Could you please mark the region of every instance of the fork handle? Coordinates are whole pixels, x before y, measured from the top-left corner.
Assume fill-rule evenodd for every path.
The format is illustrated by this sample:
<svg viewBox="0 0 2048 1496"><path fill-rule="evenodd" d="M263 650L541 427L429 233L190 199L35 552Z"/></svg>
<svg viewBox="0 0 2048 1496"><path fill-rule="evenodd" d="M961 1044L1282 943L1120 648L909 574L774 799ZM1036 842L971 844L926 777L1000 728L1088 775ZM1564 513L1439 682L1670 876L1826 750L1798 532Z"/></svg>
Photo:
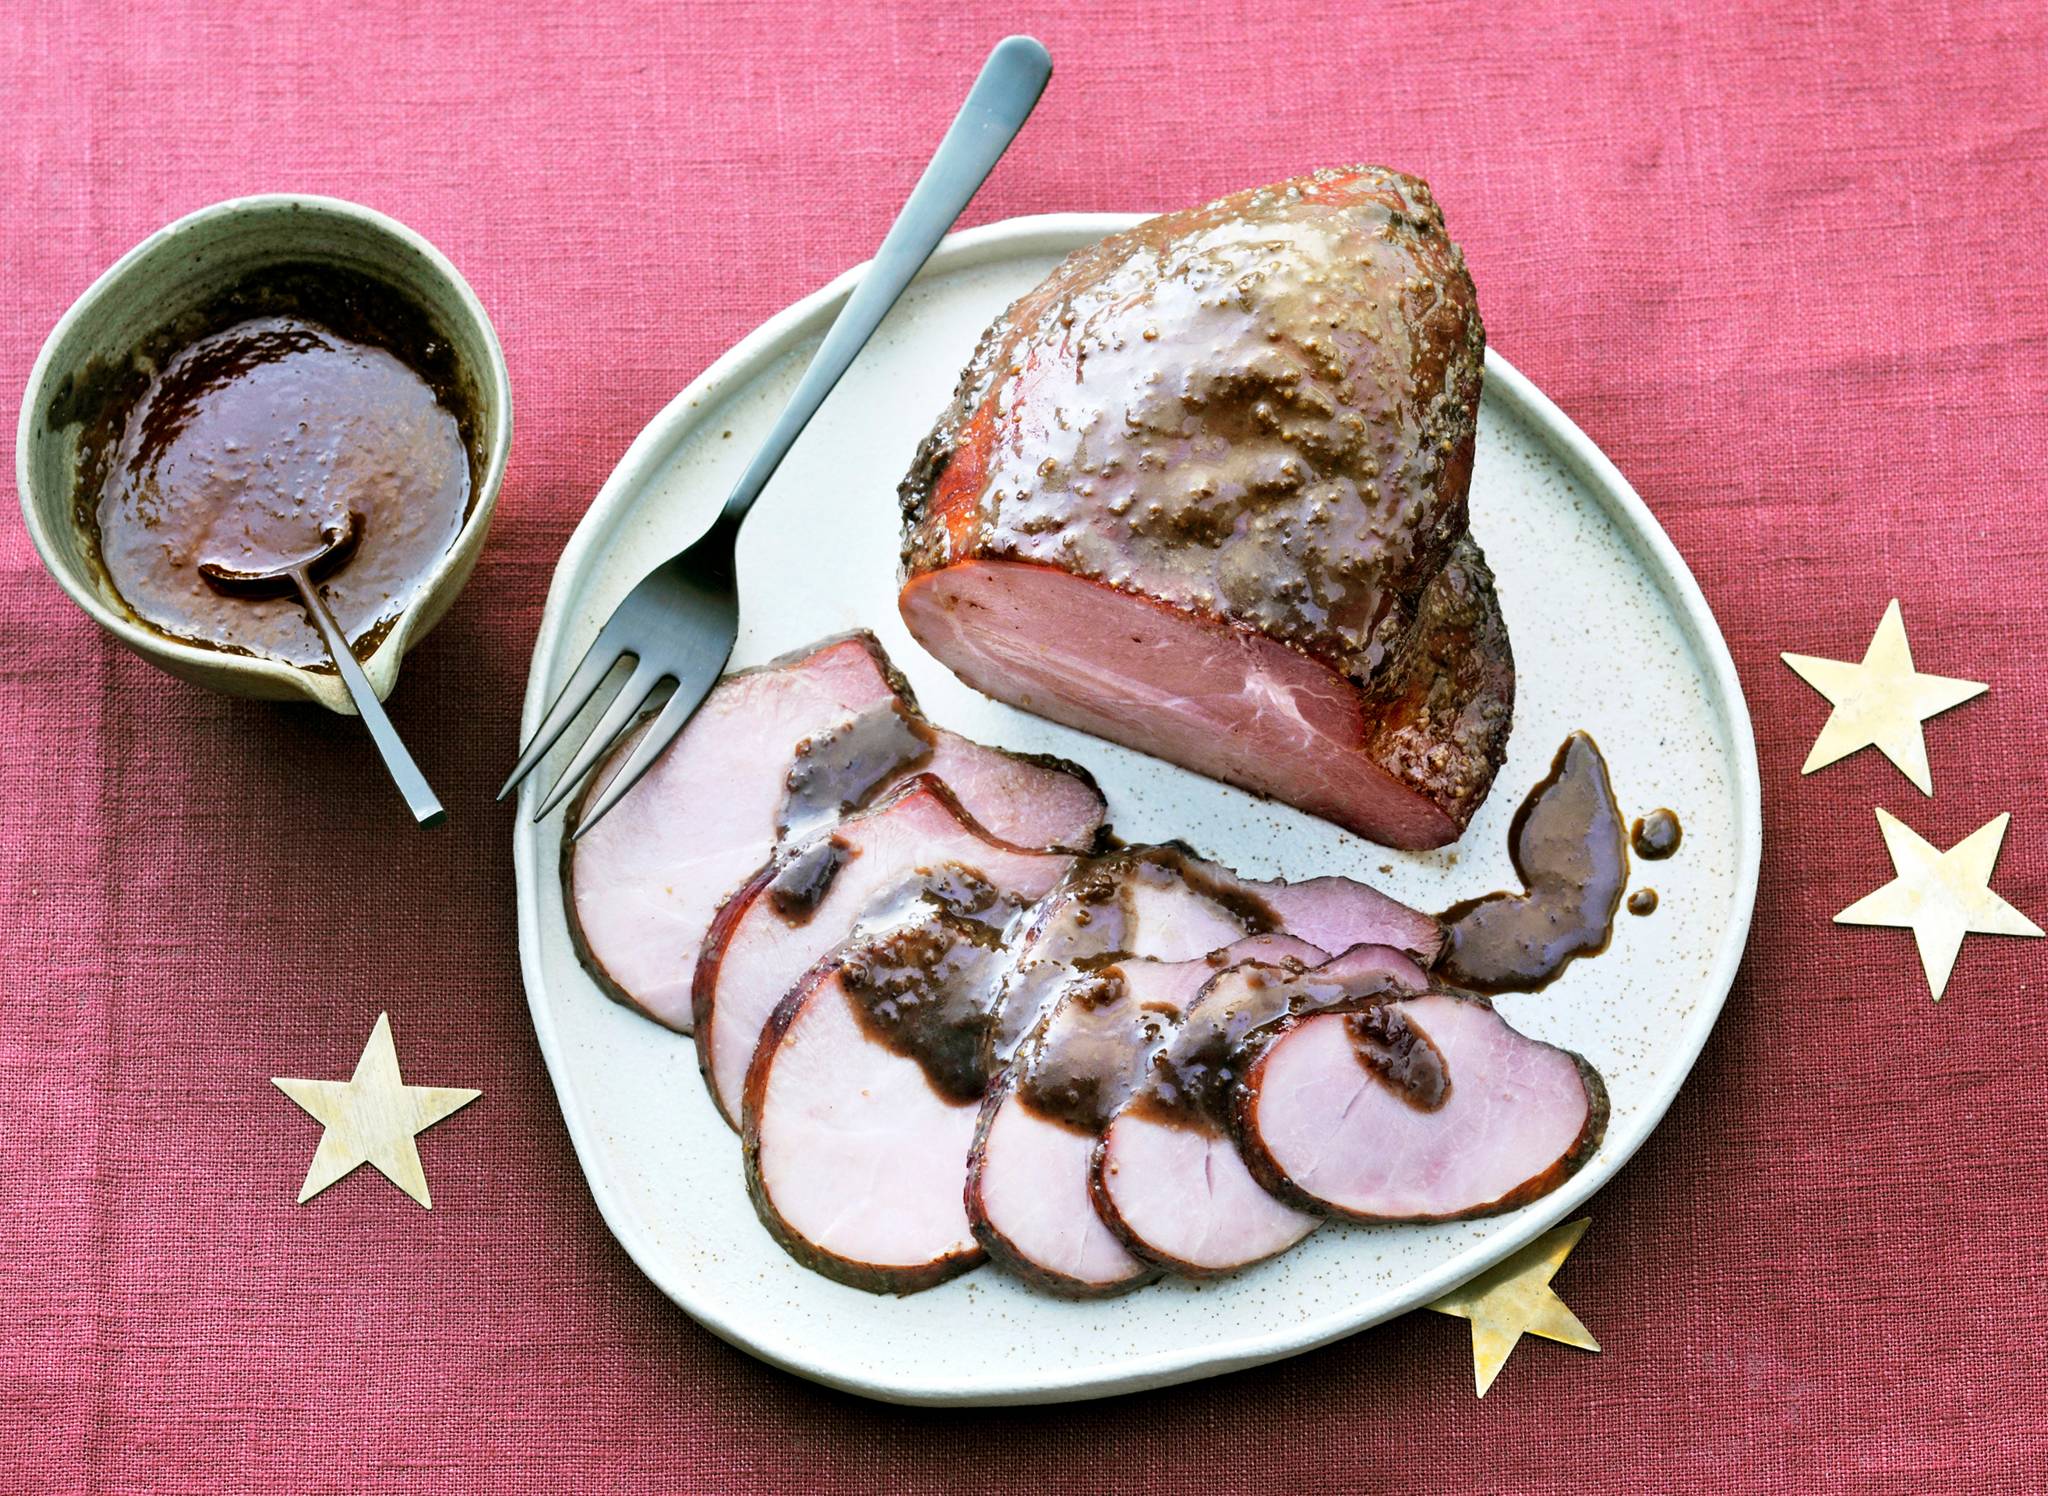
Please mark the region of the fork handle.
<svg viewBox="0 0 2048 1496"><path fill-rule="evenodd" d="M1045 47L1032 37L1011 36L996 44L956 118L862 278L838 314L776 424L730 494L720 519L734 526L752 506L804 428L977 191L1031 113L1051 76L1051 59Z"/></svg>

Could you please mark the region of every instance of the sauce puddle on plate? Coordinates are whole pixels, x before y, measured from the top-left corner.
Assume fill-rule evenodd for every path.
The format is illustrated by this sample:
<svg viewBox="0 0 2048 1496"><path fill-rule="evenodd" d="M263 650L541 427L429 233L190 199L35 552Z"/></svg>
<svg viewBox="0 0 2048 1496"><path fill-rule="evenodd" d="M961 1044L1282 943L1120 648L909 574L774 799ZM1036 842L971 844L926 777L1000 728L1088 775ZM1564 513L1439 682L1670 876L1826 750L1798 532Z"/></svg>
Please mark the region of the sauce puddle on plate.
<svg viewBox="0 0 2048 1496"><path fill-rule="evenodd" d="M1534 788L1518 810L1510 827L1510 856L1526 891L1493 893L1454 905L1441 914L1447 942L1438 968L1447 981L1474 991L1489 993L1535 991L1553 981L1573 959L1605 949L1628 877L1628 855L1623 823L1600 751L1590 735L1575 731L1559 749L1548 776Z"/></svg>
<svg viewBox="0 0 2048 1496"><path fill-rule="evenodd" d="M1605 950L1628 878L1630 845L1644 860L1662 860L1676 853L1683 833L1677 815L1662 807L1635 821L1627 837L1601 752L1589 733L1575 732L1560 746L1548 775L1528 794L1511 823L1509 853L1525 891L1493 893L1453 905L1439 916L1445 927L1446 947L1438 969L1450 983L1481 993L1532 992L1547 986L1576 958ZM1656 890L1645 887L1629 895L1626 906L1631 915L1648 916L1659 907Z"/></svg>
<svg viewBox="0 0 2048 1496"><path fill-rule="evenodd" d="M1636 855L1645 860L1654 861L1667 859L1677 851L1682 839L1682 828L1675 812L1661 807L1634 821L1631 834L1631 845Z"/></svg>

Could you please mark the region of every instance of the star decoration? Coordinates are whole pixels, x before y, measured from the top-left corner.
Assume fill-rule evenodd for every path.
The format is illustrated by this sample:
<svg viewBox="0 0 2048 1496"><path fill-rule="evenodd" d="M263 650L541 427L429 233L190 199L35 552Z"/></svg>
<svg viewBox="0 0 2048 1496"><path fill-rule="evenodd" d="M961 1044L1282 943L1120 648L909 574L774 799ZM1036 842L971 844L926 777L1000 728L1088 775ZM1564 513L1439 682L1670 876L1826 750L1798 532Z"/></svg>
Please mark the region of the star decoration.
<svg viewBox="0 0 2048 1496"><path fill-rule="evenodd" d="M1435 1311L1471 1321L1476 1393L1484 1397L1523 1334L1533 1334L1597 1353L1598 1343L1549 1284L1589 1226L1588 1217L1552 1229L1465 1285L1427 1306Z"/></svg>
<svg viewBox="0 0 2048 1496"><path fill-rule="evenodd" d="M423 1206L431 1209L429 1192L413 1137L467 1105L482 1093L472 1089L409 1086L402 1083L388 1016L381 1013L349 1082L273 1077L273 1083L325 1128L298 1198L302 1204L367 1162Z"/></svg>
<svg viewBox="0 0 2048 1496"><path fill-rule="evenodd" d="M2043 931L1988 887L2010 819L2009 813L1999 815L1944 853L1884 809L1877 808L1875 813L1897 876L1889 883L1834 916L1837 924L1911 928L1933 997L1938 1001L1943 995L1965 934L1977 933L2040 937Z"/></svg>
<svg viewBox="0 0 2048 1496"><path fill-rule="evenodd" d="M1898 601L1891 600L1860 664L1790 653L1781 654L1783 661L1834 705L1801 771L1810 774L1867 746L1875 745L1926 795L1933 791L1921 722L1986 692L1986 684L1917 673L1914 668Z"/></svg>

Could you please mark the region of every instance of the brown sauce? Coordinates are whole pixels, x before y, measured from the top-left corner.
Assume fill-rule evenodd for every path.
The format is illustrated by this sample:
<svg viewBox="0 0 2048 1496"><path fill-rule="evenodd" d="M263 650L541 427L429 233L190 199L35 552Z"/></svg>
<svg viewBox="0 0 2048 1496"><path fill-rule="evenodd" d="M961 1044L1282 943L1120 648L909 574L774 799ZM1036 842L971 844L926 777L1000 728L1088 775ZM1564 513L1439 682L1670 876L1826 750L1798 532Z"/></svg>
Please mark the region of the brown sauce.
<svg viewBox="0 0 2048 1496"><path fill-rule="evenodd" d="M1006 981L998 1023L992 1035L995 1059L1008 1058L1050 1006L1059 987L1072 969L1095 970L1132 956L1136 940L1135 913L1138 900L1146 890L1165 895L1181 885L1200 895L1238 925L1246 936L1271 932L1278 927L1277 917L1263 899L1213 878L1186 849L1171 844L1117 850L1079 863L1067 882L1047 900L1042 922L1027 932L1028 950Z"/></svg>
<svg viewBox="0 0 2048 1496"><path fill-rule="evenodd" d="M229 597L205 583L197 568L207 561L237 572L267 571L304 556L355 516L360 537L352 555L320 584L323 596L360 655L411 605L467 519L476 472L473 409L447 340L411 301L379 282L323 266L273 269L151 336L123 368L95 370L60 394L51 420L82 423L78 516L100 567L129 609L145 624L187 642L317 669L330 668L320 637L294 597Z"/></svg>
<svg viewBox="0 0 2048 1496"><path fill-rule="evenodd" d="M1364 1066L1411 1106L1424 1112L1439 1110L1449 1098L1451 1080L1445 1058L1428 1036L1413 1026L1399 1006L1375 1005L1349 1016L1347 1023L1355 1052Z"/></svg>
<svg viewBox="0 0 2048 1496"><path fill-rule="evenodd" d="M1523 893L1498 892L1454 905L1440 916L1446 928L1446 946L1438 970L1447 981L1480 992L1535 991L1547 985L1575 958L1605 949L1627 879L1628 859L1623 825L1598 747L1588 734L1573 733L1559 750L1549 774L1524 800L1510 827L1510 854L1525 888Z"/></svg>
<svg viewBox="0 0 2048 1496"><path fill-rule="evenodd" d="M1626 904L1629 914L1636 916L1647 916L1655 912L1659 904L1659 897L1654 889L1645 887L1637 890L1629 895Z"/></svg>
<svg viewBox="0 0 2048 1496"><path fill-rule="evenodd" d="M1636 855L1646 860L1661 860L1671 857L1678 849L1683 835L1678 817L1670 809L1660 808L1634 821L1631 834L1631 844Z"/></svg>
<svg viewBox="0 0 2048 1496"><path fill-rule="evenodd" d="M1004 955L1006 928L1021 904L973 868L949 863L916 873L878 901L842 956L841 977L867 1032L893 1050L916 1061L939 1094L962 1103L978 1099L988 1082L988 1032L995 1019L994 970Z"/></svg>
<svg viewBox="0 0 2048 1496"><path fill-rule="evenodd" d="M807 924L829 891L841 867L856 853L845 840L837 836L827 836L812 842L783 864L768 884L766 895L772 908L790 926Z"/></svg>
<svg viewBox="0 0 2048 1496"><path fill-rule="evenodd" d="M1087 1133L1099 1132L1136 1089L1152 1052L1170 1030L1170 1016L1146 1007L1131 998L1121 967L1111 966L1095 972L1077 973L1058 999L1058 1005L1032 1050L1015 1061L1020 1071L1019 1094L1041 1114Z"/></svg>
<svg viewBox="0 0 2048 1496"><path fill-rule="evenodd" d="M1390 1001L1404 995L1384 976L1346 980L1321 978L1293 967L1249 962L1217 978L1193 1004L1155 1056L1149 1081L1134 1103L1155 1118L1213 1130L1226 1126L1232 1090L1282 1019L1342 1007L1357 1007L1361 1018L1376 1008L1375 997ZM1366 1070L1398 1089L1430 1096L1428 1076L1432 1054L1437 1072L1444 1071L1441 1057L1427 1039L1403 1024L1367 1024L1352 1034ZM1385 1052L1376 1057L1366 1050L1370 1044Z"/></svg>
<svg viewBox="0 0 2048 1496"><path fill-rule="evenodd" d="M1152 1077L1141 1102L1148 1114L1192 1125L1220 1123L1230 1090L1237 1080L1246 1037L1288 1015L1293 992L1287 973L1275 968L1248 966L1235 971L1226 990L1220 982L1191 1007L1155 1059Z"/></svg>
<svg viewBox="0 0 2048 1496"><path fill-rule="evenodd" d="M863 805L877 789L899 777L903 771L927 760L933 751L932 730L911 718L897 702L889 702L799 742L786 777L784 798L777 817L778 838L788 840L826 825Z"/></svg>

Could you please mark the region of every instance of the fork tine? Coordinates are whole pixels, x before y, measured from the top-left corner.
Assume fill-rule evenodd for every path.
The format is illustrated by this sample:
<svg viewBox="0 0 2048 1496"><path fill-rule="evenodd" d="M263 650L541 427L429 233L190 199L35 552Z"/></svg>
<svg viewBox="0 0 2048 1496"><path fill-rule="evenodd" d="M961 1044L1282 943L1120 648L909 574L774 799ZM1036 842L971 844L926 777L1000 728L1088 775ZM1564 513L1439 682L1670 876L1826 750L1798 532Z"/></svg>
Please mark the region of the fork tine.
<svg viewBox="0 0 2048 1496"><path fill-rule="evenodd" d="M686 669L680 673L675 690L621 767L580 819L569 840L576 840L589 831L630 789L664 751L704 700L724 663L723 659L695 662L701 667L708 662L709 669Z"/></svg>
<svg viewBox="0 0 2048 1496"><path fill-rule="evenodd" d="M514 769L495 798L500 802L512 792L542 759L593 694L624 651L610 646L607 637L611 632L609 622L588 648L574 673L559 694L524 749Z"/></svg>
<svg viewBox="0 0 2048 1496"><path fill-rule="evenodd" d="M541 819L571 794L588 773L615 744L666 672L647 659L641 659L588 736L570 764L562 773L535 812L534 820Z"/></svg>

